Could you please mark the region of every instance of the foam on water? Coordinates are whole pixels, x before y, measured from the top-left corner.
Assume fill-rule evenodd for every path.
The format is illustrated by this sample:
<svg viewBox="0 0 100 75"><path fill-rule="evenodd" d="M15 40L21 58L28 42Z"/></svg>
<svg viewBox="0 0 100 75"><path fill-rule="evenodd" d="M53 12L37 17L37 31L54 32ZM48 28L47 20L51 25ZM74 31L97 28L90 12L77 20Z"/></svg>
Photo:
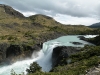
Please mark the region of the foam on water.
<svg viewBox="0 0 100 75"><path fill-rule="evenodd" d="M99 35L86 35L83 37L88 38L93 38Z"/></svg>

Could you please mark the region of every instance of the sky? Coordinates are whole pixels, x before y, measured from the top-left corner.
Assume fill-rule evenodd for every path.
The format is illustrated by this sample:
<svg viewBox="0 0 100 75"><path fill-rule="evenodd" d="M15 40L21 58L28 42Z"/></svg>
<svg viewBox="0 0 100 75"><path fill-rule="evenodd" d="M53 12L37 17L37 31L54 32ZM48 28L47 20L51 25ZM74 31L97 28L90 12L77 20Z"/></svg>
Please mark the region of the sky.
<svg viewBox="0 0 100 75"><path fill-rule="evenodd" d="M64 24L71 24L75 25L77 24L86 25L86 26L90 25L94 23L100 22L100 0L15 0L17 1L13 0L0 0L0 4L5 4L10 6L24 14L26 16L28 16L38 14L42 14L47 15L52 17L59 22L63 23Z"/></svg>

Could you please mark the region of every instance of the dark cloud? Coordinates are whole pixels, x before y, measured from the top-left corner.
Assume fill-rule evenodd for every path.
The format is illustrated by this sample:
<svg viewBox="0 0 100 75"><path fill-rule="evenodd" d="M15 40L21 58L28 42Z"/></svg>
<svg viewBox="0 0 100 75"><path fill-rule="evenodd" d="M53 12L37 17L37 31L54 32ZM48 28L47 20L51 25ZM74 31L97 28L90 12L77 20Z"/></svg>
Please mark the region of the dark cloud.
<svg viewBox="0 0 100 75"><path fill-rule="evenodd" d="M98 8L100 4L99 3L98 4L99 0L90 0L92 1L86 0L16 0L18 1L10 0L2 0L3 3L4 1L4 3L9 5L21 11L29 11L33 12L33 11L37 13L45 13L45 11L43 10L51 11L53 12L48 14L53 15L55 15L55 13L61 14L65 14L73 16L82 17L90 16L93 15L97 15L97 13L100 12L96 9ZM95 12L96 10L97 12Z"/></svg>

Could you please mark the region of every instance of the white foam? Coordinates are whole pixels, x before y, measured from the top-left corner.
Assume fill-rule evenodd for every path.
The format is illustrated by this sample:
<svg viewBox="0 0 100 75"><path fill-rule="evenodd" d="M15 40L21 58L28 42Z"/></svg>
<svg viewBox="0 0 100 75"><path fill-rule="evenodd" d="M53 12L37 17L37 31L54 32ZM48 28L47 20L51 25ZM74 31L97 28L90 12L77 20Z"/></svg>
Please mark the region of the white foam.
<svg viewBox="0 0 100 75"><path fill-rule="evenodd" d="M83 37L88 38L93 38L99 35L86 35Z"/></svg>

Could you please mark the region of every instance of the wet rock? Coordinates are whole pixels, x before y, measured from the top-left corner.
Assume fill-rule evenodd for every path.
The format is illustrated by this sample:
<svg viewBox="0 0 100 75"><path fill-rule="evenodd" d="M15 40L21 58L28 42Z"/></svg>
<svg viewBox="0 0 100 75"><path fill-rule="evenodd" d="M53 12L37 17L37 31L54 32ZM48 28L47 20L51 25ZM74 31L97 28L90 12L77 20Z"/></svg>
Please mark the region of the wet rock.
<svg viewBox="0 0 100 75"><path fill-rule="evenodd" d="M72 44L77 45L82 45L82 43L78 42L71 42Z"/></svg>
<svg viewBox="0 0 100 75"><path fill-rule="evenodd" d="M0 63L4 62L9 63L16 62L14 61L21 60L26 58L30 58L31 57L33 52L36 51L34 52L41 50L42 44L42 43L34 45L35 46L29 46L25 44L20 44L22 45L18 44L20 45L15 44L11 45L13 44L2 43L1 45L0 43Z"/></svg>
<svg viewBox="0 0 100 75"><path fill-rule="evenodd" d="M83 36L79 36L77 37L81 39L80 40L88 41L88 39Z"/></svg>
<svg viewBox="0 0 100 75"><path fill-rule="evenodd" d="M43 43L41 42L38 44L36 44L38 48L42 48L43 47Z"/></svg>
<svg viewBox="0 0 100 75"><path fill-rule="evenodd" d="M19 45L9 45L11 46L7 48L6 53L6 58L7 58L11 56L17 56L21 54L22 53L21 48Z"/></svg>
<svg viewBox="0 0 100 75"><path fill-rule="evenodd" d="M80 51L80 48L78 47L64 46L59 46L53 49L52 58L52 66L54 67L58 65L61 65L62 63L67 63L67 58L71 55L75 53ZM60 62L64 59L66 59L66 62L64 61L65 62Z"/></svg>

